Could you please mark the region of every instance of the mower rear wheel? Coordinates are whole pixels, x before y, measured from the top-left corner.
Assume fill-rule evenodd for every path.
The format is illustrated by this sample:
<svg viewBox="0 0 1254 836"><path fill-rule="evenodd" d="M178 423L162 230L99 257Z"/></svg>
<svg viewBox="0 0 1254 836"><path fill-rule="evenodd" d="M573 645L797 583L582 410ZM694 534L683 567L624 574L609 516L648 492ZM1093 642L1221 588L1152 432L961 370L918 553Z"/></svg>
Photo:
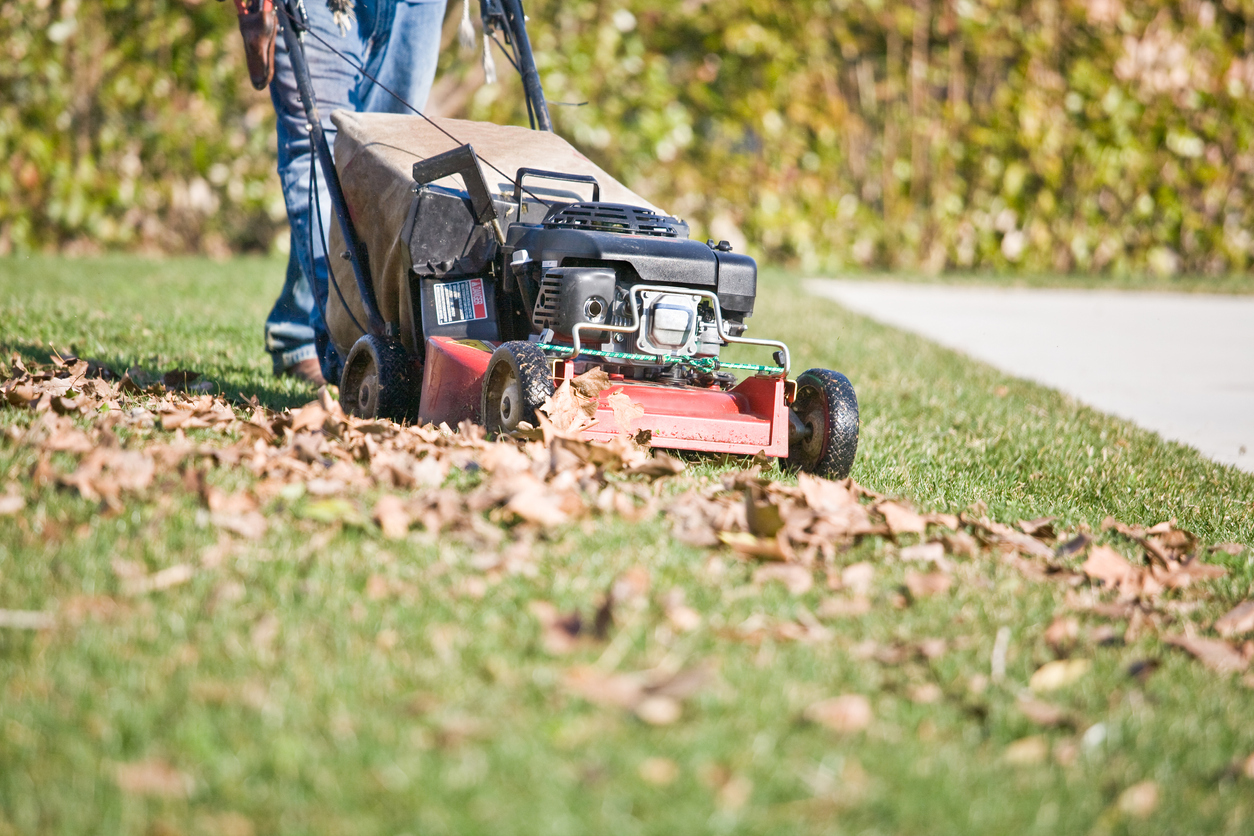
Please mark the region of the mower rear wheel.
<svg viewBox="0 0 1254 836"><path fill-rule="evenodd" d="M798 376L796 397L790 407L793 418L789 444L789 460L792 465L810 473L830 479L844 479L850 474L856 454L859 430L859 413L856 395L851 383L843 374L825 369L810 369Z"/></svg>
<svg viewBox="0 0 1254 836"><path fill-rule="evenodd" d="M409 417L417 387L413 361L400 341L394 338L365 335L358 339L351 349L345 362L340 384L340 404L346 413L365 419L384 418L401 422Z"/></svg>
<svg viewBox="0 0 1254 836"><path fill-rule="evenodd" d="M514 433L523 421L537 425L537 410L554 392L554 382L547 358L535 344L524 341L509 341L497 348L490 359L484 379L481 407L484 425L490 435Z"/></svg>

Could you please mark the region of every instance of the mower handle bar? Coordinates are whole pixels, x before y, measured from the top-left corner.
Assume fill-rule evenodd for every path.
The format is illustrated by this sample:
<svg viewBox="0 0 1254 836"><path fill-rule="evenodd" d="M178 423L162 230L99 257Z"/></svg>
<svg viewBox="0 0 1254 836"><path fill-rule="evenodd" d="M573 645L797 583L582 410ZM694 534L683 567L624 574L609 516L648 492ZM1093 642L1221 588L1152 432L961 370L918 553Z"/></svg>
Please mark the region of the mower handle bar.
<svg viewBox="0 0 1254 836"><path fill-rule="evenodd" d="M592 202L600 202L600 184L593 175L571 174L524 167L518 169L514 184L513 201L521 206L522 194L522 184L525 176L530 176L545 179L585 183L590 183L593 187L593 193Z"/></svg>

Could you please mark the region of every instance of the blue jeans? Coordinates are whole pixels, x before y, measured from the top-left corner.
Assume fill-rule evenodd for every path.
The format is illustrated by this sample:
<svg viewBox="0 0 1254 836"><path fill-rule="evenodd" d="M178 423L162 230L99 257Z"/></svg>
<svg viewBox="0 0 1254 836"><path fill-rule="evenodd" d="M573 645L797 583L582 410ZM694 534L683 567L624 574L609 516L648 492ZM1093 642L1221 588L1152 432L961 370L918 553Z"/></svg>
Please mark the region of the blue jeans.
<svg viewBox="0 0 1254 836"><path fill-rule="evenodd" d="M304 0L311 31L304 36L305 53L328 142L334 147L336 130L329 117L333 111L412 113L404 104L365 77L313 36L318 36L416 108L423 110L434 78L446 0L356 0L356 19L347 35L342 35L325 0ZM316 172L317 188L311 192L311 173L315 158L285 41L280 33L276 43L275 76L269 88L277 116L278 170L291 229L291 247L284 287L265 324L266 348L272 355L276 372L301 360L317 357L328 382L338 383L342 362L330 341L323 314L329 290L326 245L333 213L322 170Z"/></svg>

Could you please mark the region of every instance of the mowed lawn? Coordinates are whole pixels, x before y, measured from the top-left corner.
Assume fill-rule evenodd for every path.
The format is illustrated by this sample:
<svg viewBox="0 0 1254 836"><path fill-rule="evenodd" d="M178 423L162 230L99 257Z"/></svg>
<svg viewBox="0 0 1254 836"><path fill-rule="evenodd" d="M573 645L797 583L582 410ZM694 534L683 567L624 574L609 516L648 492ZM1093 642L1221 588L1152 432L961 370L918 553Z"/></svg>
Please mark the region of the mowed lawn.
<svg viewBox="0 0 1254 836"><path fill-rule="evenodd" d="M275 510L264 538L221 542L192 490L152 492L113 511L33 476L38 459L20 440L34 413L0 406L0 492L21 493L26 508L0 519L0 609L56 612L81 595L117 602L99 617L63 618L49 631L0 627L0 833L648 834L709 833L845 834L1244 833L1254 831L1254 777L1245 774L1254 746L1254 692L1241 674L1218 674L1161 640L1160 630L1075 611L1067 584L1034 581L988 552L963 561L944 595L906 597L898 543L873 535L837 556L836 567L873 563L870 611L824 621L825 641L743 640L739 625L811 618L830 594L820 571L813 588L796 595L779 583L753 584L754 562L673 541L665 516L637 525L611 515L545 531L532 544L535 571L484 580L467 545L416 530L403 540L385 540L373 525L324 524ZM975 508L1004 524L1051 515L1058 531L1085 531L1135 557L1135 551L1101 531L1106 516L1144 527L1172 519L1206 543L1254 544L1254 476L1214 464L1186 448L801 293L799 276L767 271L749 333L788 340L797 370L817 365L845 371L858 390L863 421L855 481L939 513ZM312 400L313 390L271 377L260 326L282 278L282 262L265 259L30 258L0 259L0 350L44 363L55 345L113 366L196 370L228 396L283 409ZM574 696L562 684L572 667L597 664L631 672L672 664L705 665L717 675L664 726ZM534 602L591 618L610 583L633 568L648 572L651 604L609 634L561 654L546 645ZM1254 551L1205 555L1230 571L1179 607L1170 631L1206 633L1212 621L1254 593ZM1032 673L1063 654L1092 666L1047 698L1067 719L1040 726L1020 709ZM805 719L807 705L848 693L869 698L870 725L842 733ZM186 584L128 596L117 567L138 563L152 571L187 561L202 567ZM690 633L672 629L659 602L678 590L701 621ZM693 458L668 491L749 463ZM1044 634L1058 615L1079 624L1065 651ZM990 677L995 644L1004 651L1005 678ZM939 639L942 652L888 652ZM229 472L214 476L239 488L251 477ZM451 484L472 486L474 474L452 474Z"/></svg>

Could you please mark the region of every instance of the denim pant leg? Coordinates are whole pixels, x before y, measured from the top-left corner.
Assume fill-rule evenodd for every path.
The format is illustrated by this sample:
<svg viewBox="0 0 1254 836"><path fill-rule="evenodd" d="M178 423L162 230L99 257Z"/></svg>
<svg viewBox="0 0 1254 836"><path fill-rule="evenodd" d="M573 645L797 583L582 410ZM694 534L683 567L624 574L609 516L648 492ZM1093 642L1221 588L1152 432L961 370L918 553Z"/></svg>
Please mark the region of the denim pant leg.
<svg viewBox="0 0 1254 836"><path fill-rule="evenodd" d="M330 381L338 381L342 363L329 339L324 317L329 284L325 245L333 214L322 171L317 170L317 187L312 196L317 210L311 211L311 165L314 155L285 42L280 37L276 45L276 74L270 90L278 118L279 171L292 231L292 256L288 273L288 285L293 285L292 262L311 280L313 299L308 300L308 320L324 376ZM414 106L424 108L436 68L445 0L357 0L357 21L345 37L341 34L324 2L313 0L307 4L310 30ZM308 34L303 42L328 143L334 146L335 130L329 118L331 111L342 108L356 111L409 112L395 97L358 75L353 66ZM300 297L293 286L293 299Z"/></svg>
<svg viewBox="0 0 1254 836"><path fill-rule="evenodd" d="M379 85L363 77L352 97L358 111L406 114L412 113L407 104L420 111L425 108L436 71L446 0L381 0L370 41L370 49L365 69L381 83ZM387 5L394 7L390 15L384 13Z"/></svg>
<svg viewBox="0 0 1254 836"><path fill-rule="evenodd" d="M311 285L312 293L307 316L324 376L330 381L338 381L339 361L330 343L322 310L327 298L328 279L325 243L332 221L332 209L321 170L316 170L317 188L311 192L311 173L315 155L285 41L278 37L275 56L276 71L270 90L277 117L278 149L278 170L292 233L292 253L294 261ZM334 109L351 109L350 95L357 82L357 74L351 65L320 42L318 37L356 63L363 61L365 49L360 27L354 26L346 36L342 35L324 1L313 0L304 4L308 13L310 33L304 36L304 50L318 103L319 113L329 144L334 145L335 129L329 118Z"/></svg>
<svg viewBox="0 0 1254 836"><path fill-rule="evenodd" d="M299 265L294 245L290 245L284 286L265 323L265 342L267 351L272 355L275 374L279 374L286 368L307 359L316 359L318 355L314 343L314 333L309 321L311 311L315 305L310 285Z"/></svg>

